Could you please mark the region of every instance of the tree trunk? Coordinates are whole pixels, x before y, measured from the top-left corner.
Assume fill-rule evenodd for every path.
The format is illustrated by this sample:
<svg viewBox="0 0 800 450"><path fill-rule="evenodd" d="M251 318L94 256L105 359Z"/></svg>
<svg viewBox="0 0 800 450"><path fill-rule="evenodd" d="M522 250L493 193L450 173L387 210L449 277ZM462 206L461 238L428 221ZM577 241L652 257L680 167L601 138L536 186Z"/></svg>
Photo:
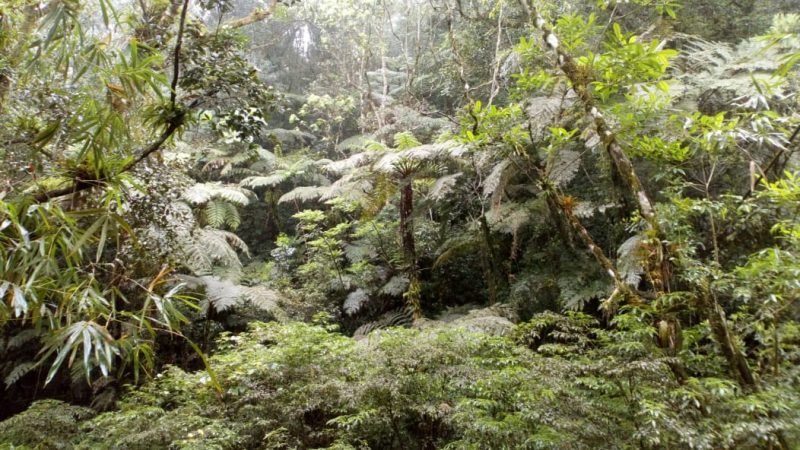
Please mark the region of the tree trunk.
<svg viewBox="0 0 800 450"><path fill-rule="evenodd" d="M413 211L413 180L409 178L403 181L401 192L399 213L400 219L400 225L401 243L406 266L407 275L409 280L409 288L405 295L408 304L414 312L414 317L417 318L421 317L421 308L419 294L420 287L415 244L412 215Z"/></svg>
<svg viewBox="0 0 800 450"><path fill-rule="evenodd" d="M714 297L706 280L702 289L697 298L699 303L699 307L709 322L713 336L720 348L729 366L731 373L743 388L752 391L758 390L755 379L745 357L739 349L734 336L729 328L725 317L725 313Z"/></svg>
<svg viewBox="0 0 800 450"><path fill-rule="evenodd" d="M500 257L497 253L496 247L491 237L491 232L485 214L482 214L479 219L484 250L485 269L487 285L489 290L489 299L491 304L497 303L500 297L500 293L507 288L507 281L502 269L502 262Z"/></svg>

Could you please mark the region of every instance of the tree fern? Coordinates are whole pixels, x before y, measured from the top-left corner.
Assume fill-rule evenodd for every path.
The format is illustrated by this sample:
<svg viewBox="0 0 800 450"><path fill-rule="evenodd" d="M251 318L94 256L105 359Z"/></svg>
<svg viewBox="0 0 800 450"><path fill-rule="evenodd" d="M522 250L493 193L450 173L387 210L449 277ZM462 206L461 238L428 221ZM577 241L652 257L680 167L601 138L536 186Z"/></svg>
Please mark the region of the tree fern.
<svg viewBox="0 0 800 450"><path fill-rule="evenodd" d="M466 147L458 143L450 141L432 144L420 145L402 150L388 153L379 159L373 166L376 170L389 173L399 170L404 170L404 166L409 165L415 166L421 163L433 161L439 158L447 158L461 155L465 151ZM403 141L404 146L416 141Z"/></svg>
<svg viewBox="0 0 800 450"><path fill-rule="evenodd" d="M356 173L351 173L344 176L326 188L320 197L321 202L335 198L341 198L350 201L355 201L359 202L365 199L367 194L371 192L374 186L372 181L367 177L363 177Z"/></svg>

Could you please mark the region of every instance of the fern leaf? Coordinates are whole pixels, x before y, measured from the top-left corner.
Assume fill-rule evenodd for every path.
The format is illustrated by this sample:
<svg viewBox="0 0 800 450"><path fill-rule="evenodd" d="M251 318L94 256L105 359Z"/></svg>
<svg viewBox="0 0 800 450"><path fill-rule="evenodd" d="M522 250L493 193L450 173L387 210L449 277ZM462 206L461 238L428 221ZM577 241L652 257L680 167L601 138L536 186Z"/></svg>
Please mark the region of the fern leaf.
<svg viewBox="0 0 800 450"><path fill-rule="evenodd" d="M379 292L383 294L396 297L400 296L407 291L409 283L409 279L404 275L395 275L388 280L381 288Z"/></svg>
<svg viewBox="0 0 800 450"><path fill-rule="evenodd" d="M345 172L368 163L375 154L374 152L363 152L359 153L356 153L345 159L329 163L322 166L323 170L335 174L341 174Z"/></svg>
<svg viewBox="0 0 800 450"><path fill-rule="evenodd" d="M431 187L428 193L428 198L435 200L442 200L446 195L452 191L458 179L462 174L461 172L444 176L437 179Z"/></svg>
<svg viewBox="0 0 800 450"><path fill-rule="evenodd" d="M485 197L492 197L492 205L499 205L501 199L509 182L517 172L517 169L510 159L505 159L494 167L483 183L483 192Z"/></svg>
<svg viewBox="0 0 800 450"><path fill-rule="evenodd" d="M278 292L263 286L252 286L242 288L242 298L253 306L264 311L269 312L276 316L279 315L280 307L279 309L280 296Z"/></svg>
<svg viewBox="0 0 800 450"><path fill-rule="evenodd" d="M23 345L29 342L40 335L41 332L35 329L25 329L16 334L8 340L7 349L14 349L19 348Z"/></svg>
<svg viewBox="0 0 800 450"><path fill-rule="evenodd" d="M240 271L242 266L237 252L248 254L247 245L235 234L227 231L206 227L194 231L189 238L182 240L181 247L184 257L182 263L194 273L199 274L206 274L211 272L216 265Z"/></svg>
<svg viewBox="0 0 800 450"><path fill-rule="evenodd" d="M265 176L254 176L246 178L240 182L240 186L253 189L265 187L274 187L285 181L289 178L290 174L291 173L282 171Z"/></svg>
<svg viewBox="0 0 800 450"><path fill-rule="evenodd" d="M406 131L404 132L396 133L394 136L395 147L401 150L405 150L413 148L422 145L411 132Z"/></svg>
<svg viewBox="0 0 800 450"><path fill-rule="evenodd" d="M225 216L225 224L232 229L237 229L241 223L241 218L238 210L236 206L230 203L225 203L225 207L226 211Z"/></svg>
<svg viewBox="0 0 800 450"><path fill-rule="evenodd" d="M646 255L643 248L643 244L645 239L642 235L637 234L628 239L621 245L617 251L617 267L620 274L628 285L634 286L638 285L644 272L646 264Z"/></svg>
<svg viewBox="0 0 800 450"><path fill-rule="evenodd" d="M361 310L364 305L369 302L370 298L368 293L362 289L358 289L350 293L346 298L343 305L343 309L346 315L351 316Z"/></svg>
<svg viewBox="0 0 800 450"><path fill-rule="evenodd" d="M571 150L560 150L550 159L547 170L549 179L559 186L565 186L574 178L580 166L581 156L579 152Z"/></svg>
<svg viewBox="0 0 800 450"><path fill-rule="evenodd" d="M193 205L201 205L207 203L213 196L213 191L204 184L196 184L183 192L183 198Z"/></svg>
<svg viewBox="0 0 800 450"><path fill-rule="evenodd" d="M324 201L336 198L342 198L351 201L360 201L365 198L366 194L372 191L373 185L369 179L359 179L354 176L356 175L352 173L342 177L331 185L327 189L320 197L320 201Z"/></svg>
<svg viewBox="0 0 800 450"><path fill-rule="evenodd" d="M549 127L553 126L556 121L563 111L571 106L574 102L573 97L558 97L536 97L531 99L526 110L526 114L529 121L531 131L534 136L538 138L544 138Z"/></svg>
<svg viewBox="0 0 800 450"><path fill-rule="evenodd" d="M198 183L184 191L183 198L191 204L197 206L205 204L214 198L219 198L243 206L247 205L250 201L248 196L249 192L237 186L228 185L224 185L220 183Z"/></svg>
<svg viewBox="0 0 800 450"><path fill-rule="evenodd" d="M214 228L220 228L226 223L227 207L227 203L222 201L213 200L208 202L202 211L203 219L206 224Z"/></svg>
<svg viewBox="0 0 800 450"><path fill-rule="evenodd" d="M4 382L7 388L14 384L21 379L24 375L28 373L36 367L36 362L22 362L24 363L17 364L9 373L5 378Z"/></svg>
<svg viewBox="0 0 800 450"><path fill-rule="evenodd" d="M219 186L215 192L215 197L220 198L240 206L245 206L249 204L248 192L236 186Z"/></svg>
<svg viewBox="0 0 800 450"><path fill-rule="evenodd" d="M277 203L298 202L304 202L318 199L328 191L329 187L309 186L302 186L296 188L280 197Z"/></svg>

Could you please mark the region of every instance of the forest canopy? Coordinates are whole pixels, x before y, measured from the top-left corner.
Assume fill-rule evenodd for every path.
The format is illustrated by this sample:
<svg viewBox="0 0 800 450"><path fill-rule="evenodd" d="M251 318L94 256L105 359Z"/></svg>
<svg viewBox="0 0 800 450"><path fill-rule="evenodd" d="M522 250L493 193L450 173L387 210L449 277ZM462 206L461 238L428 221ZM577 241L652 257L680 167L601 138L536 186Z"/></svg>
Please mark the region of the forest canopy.
<svg viewBox="0 0 800 450"><path fill-rule="evenodd" d="M0 449L435 449L590 448L795 449L800 443L800 10L795 0L84 0L6 0L0 4L0 373Z"/></svg>

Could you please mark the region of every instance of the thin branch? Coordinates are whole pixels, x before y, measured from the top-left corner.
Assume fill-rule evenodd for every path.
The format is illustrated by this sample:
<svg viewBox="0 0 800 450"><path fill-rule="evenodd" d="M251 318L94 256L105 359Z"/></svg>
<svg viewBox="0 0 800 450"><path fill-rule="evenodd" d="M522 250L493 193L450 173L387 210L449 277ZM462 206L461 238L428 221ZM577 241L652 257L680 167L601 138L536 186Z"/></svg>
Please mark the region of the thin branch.
<svg viewBox="0 0 800 450"><path fill-rule="evenodd" d="M184 0L182 8L177 38L174 51L173 64L173 76L171 84L170 101L172 109L175 110L177 93L177 87L179 79L180 63L180 56L187 13L189 0Z"/></svg>
<svg viewBox="0 0 800 450"><path fill-rule="evenodd" d="M49 200L83 191L98 186L104 185L111 177L101 177L98 179L75 179L71 185L63 188L52 190L35 195L34 200L38 203L44 202ZM172 136L183 123L183 115L178 118L173 119L158 139L145 148L139 156L125 165L116 175L129 171L137 164L162 147L165 142Z"/></svg>

